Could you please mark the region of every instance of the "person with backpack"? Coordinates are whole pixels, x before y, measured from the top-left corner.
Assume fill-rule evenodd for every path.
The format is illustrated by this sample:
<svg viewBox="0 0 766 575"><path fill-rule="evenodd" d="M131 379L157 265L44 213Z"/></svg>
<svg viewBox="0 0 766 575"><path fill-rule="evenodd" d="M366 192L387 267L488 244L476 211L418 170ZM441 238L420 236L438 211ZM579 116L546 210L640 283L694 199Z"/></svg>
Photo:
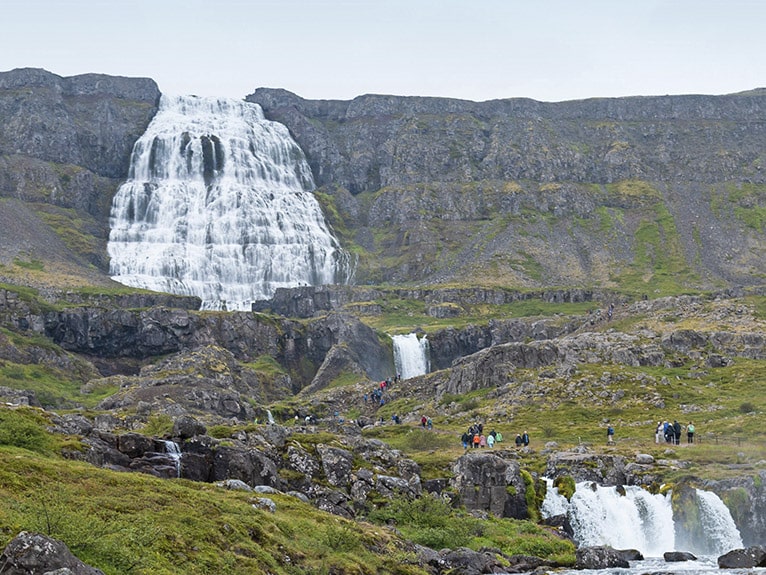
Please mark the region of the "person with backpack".
<svg viewBox="0 0 766 575"><path fill-rule="evenodd" d="M694 443L694 439L695 429L693 422L690 421L686 428L687 434L687 443L690 444Z"/></svg>
<svg viewBox="0 0 766 575"><path fill-rule="evenodd" d="M610 424L607 428L607 444L613 444L614 442L614 429Z"/></svg>

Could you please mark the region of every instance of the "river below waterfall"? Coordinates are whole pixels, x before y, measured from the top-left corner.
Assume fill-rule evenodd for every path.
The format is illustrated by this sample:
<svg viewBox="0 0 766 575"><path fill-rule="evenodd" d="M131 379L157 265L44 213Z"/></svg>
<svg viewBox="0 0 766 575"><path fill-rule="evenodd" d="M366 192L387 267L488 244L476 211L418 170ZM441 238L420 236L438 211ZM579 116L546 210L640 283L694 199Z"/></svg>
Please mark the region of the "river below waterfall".
<svg viewBox="0 0 766 575"><path fill-rule="evenodd" d="M558 575L668 575L672 574L687 575L743 575L747 573L752 575L761 574L766 574L766 568L744 569L720 569L717 564L717 556L704 556L695 561L675 562L667 562L660 558L648 558L642 561L630 562L630 568L615 568L595 570L558 570L554 572Z"/></svg>

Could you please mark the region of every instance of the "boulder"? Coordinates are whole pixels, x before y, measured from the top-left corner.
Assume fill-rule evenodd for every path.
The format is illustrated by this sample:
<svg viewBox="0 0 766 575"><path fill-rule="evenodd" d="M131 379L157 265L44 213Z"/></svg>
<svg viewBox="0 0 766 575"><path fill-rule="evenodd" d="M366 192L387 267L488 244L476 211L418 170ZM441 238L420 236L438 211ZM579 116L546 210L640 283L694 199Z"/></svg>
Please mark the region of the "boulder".
<svg viewBox="0 0 766 575"><path fill-rule="evenodd" d="M595 546L593 547L581 547L576 552L576 569L599 569L622 568L628 568L630 563L623 557L620 551L606 546Z"/></svg>
<svg viewBox="0 0 766 575"><path fill-rule="evenodd" d="M347 450L323 445L317 445L317 451L320 457L323 470L328 482L333 486L344 487L350 484L351 480L351 472L353 468L353 454Z"/></svg>
<svg viewBox="0 0 766 575"><path fill-rule="evenodd" d="M495 454L470 451L457 460L453 468L455 474L451 482L458 494L463 505L469 510L478 510L491 512L498 517L512 517L525 520L528 516L526 497L526 484L521 476L518 462L505 460Z"/></svg>
<svg viewBox="0 0 766 575"><path fill-rule="evenodd" d="M452 550L445 550L440 553L441 559L441 564L446 567L446 571L455 575L479 575L489 573L496 573L504 571L503 565L494 553L486 551L484 552L475 551L467 548L459 548Z"/></svg>
<svg viewBox="0 0 766 575"><path fill-rule="evenodd" d="M74 556L63 542L44 535L22 531L7 545L0 557L0 571L4 575L31 575L51 573L57 571L71 575L104 575L101 570L88 566Z"/></svg>
<svg viewBox="0 0 766 575"><path fill-rule="evenodd" d="M185 415L176 418L173 427L173 436L182 439L187 439L199 435L204 435L207 431L205 426L196 419L190 416Z"/></svg>
<svg viewBox="0 0 766 575"><path fill-rule="evenodd" d="M718 557L717 561L719 568L728 569L753 568L758 567L766 567L766 548L763 546L753 546L743 549L734 549L723 555Z"/></svg>
<svg viewBox="0 0 766 575"><path fill-rule="evenodd" d="M663 555L664 560L667 562L676 562L693 561L697 559L697 557L691 553L678 551L674 551L672 552L665 552Z"/></svg>
<svg viewBox="0 0 766 575"><path fill-rule="evenodd" d="M153 438L137 433L130 432L117 436L117 447L120 452L131 458L135 458L142 457L145 453L155 451L155 444Z"/></svg>
<svg viewBox="0 0 766 575"><path fill-rule="evenodd" d="M624 550L618 550L621 556L627 561L639 561L644 560L643 554L639 551L635 549L626 549Z"/></svg>

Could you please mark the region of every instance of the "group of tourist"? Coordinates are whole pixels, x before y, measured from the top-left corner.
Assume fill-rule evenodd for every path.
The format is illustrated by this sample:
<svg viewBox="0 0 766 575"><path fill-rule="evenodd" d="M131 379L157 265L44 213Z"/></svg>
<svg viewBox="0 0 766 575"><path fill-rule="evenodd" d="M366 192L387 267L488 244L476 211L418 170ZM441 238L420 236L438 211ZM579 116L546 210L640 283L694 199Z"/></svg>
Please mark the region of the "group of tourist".
<svg viewBox="0 0 766 575"><path fill-rule="evenodd" d="M401 381L401 375L397 374L396 376L390 377L376 385L372 391L363 395L363 400L366 405L371 404L376 408L384 405L390 398L388 393L392 385Z"/></svg>
<svg viewBox="0 0 766 575"><path fill-rule="evenodd" d="M672 423L665 421L658 421L655 433L655 443L659 444L663 442L677 445L680 444L682 433L684 428L676 419ZM693 422L690 421L685 428L687 437L687 443L690 444L694 443L695 429Z"/></svg>
<svg viewBox="0 0 766 575"><path fill-rule="evenodd" d="M483 432L483 424L479 422L470 426L467 431L462 434L461 441L464 449L473 448L493 448L495 444L502 441L503 437L501 433L492 429L486 436Z"/></svg>

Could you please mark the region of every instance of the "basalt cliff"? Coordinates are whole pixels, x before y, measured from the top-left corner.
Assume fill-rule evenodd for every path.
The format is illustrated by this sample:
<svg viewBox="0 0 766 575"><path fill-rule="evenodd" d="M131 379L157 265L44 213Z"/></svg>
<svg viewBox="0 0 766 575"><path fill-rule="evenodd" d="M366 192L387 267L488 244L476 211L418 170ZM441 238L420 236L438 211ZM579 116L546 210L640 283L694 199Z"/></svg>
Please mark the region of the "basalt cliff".
<svg viewBox="0 0 766 575"><path fill-rule="evenodd" d="M285 124L308 158L326 214L344 246L356 256L356 284L473 283L480 276L483 284L531 288L550 286L622 288L636 292L759 284L765 271L761 255L766 197L763 149L766 126L766 94L761 90L724 96L679 96L602 99L554 103L512 99L478 103L447 99L366 95L350 101L309 101L282 90L258 89L246 99L261 105L267 117ZM109 77L94 74L65 78L35 68L0 73L0 193L3 204L1 264L44 262L61 273L96 277L109 271L106 250L111 199L128 170L131 148L156 112L160 94L153 80Z"/></svg>

